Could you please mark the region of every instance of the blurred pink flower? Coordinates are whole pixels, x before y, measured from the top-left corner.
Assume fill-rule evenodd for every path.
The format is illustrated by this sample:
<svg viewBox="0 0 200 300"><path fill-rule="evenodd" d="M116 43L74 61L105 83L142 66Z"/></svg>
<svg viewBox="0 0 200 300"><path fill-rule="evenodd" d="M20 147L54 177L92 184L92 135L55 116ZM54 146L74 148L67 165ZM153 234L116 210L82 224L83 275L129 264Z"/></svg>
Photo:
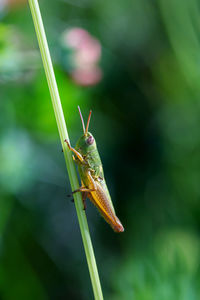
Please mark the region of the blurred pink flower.
<svg viewBox="0 0 200 300"><path fill-rule="evenodd" d="M101 80L102 76L102 72L98 64L101 57L101 46L98 40L94 38L85 30L81 28L73 28L63 33L63 40L67 47L72 48L74 51L72 55L73 65L73 70L71 73L73 80L78 84L86 86L91 85L97 84Z"/></svg>
<svg viewBox="0 0 200 300"><path fill-rule="evenodd" d="M89 33L85 30L81 28L75 28L65 31L64 36L65 41L68 46L71 47L79 49L78 48L82 45L80 44L88 39L90 39L90 37Z"/></svg>
<svg viewBox="0 0 200 300"><path fill-rule="evenodd" d="M89 40L85 40L82 44L81 46L76 53L75 57L75 61L77 65L77 66L90 65L98 63L99 59L100 61L101 53L101 47L99 42L95 39L91 39Z"/></svg>
<svg viewBox="0 0 200 300"><path fill-rule="evenodd" d="M84 69L79 68L74 70L71 74L72 78L76 83L81 85L84 86L94 85L98 83L101 80L102 76L102 72L100 68L97 66L92 67L94 68Z"/></svg>
<svg viewBox="0 0 200 300"><path fill-rule="evenodd" d="M14 7L24 4L28 1L24 0L0 0L0 5L3 3L5 6Z"/></svg>
<svg viewBox="0 0 200 300"><path fill-rule="evenodd" d="M17 5L24 4L28 1L24 0L8 0L7 2L11 5Z"/></svg>

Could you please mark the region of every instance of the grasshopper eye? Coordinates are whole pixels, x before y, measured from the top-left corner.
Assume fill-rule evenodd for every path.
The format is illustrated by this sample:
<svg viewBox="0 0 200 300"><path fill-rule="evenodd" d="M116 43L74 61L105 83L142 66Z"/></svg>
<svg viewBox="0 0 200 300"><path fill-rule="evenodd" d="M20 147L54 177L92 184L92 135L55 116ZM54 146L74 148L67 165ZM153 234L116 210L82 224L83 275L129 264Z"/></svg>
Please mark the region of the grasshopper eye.
<svg viewBox="0 0 200 300"><path fill-rule="evenodd" d="M94 141L94 138L91 136L89 136L87 140L86 139L86 143L89 145L92 145Z"/></svg>

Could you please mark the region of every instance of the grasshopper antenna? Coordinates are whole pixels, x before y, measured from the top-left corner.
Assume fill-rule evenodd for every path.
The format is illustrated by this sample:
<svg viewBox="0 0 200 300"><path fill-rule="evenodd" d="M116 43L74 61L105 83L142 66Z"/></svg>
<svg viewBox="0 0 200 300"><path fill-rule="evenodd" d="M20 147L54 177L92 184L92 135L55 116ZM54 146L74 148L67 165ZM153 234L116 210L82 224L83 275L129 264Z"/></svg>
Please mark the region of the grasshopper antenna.
<svg viewBox="0 0 200 300"><path fill-rule="evenodd" d="M84 122L81 111L79 105L78 108L81 120L84 134L85 134L85 126Z"/></svg>
<svg viewBox="0 0 200 300"><path fill-rule="evenodd" d="M87 126L86 124L85 136L87 134L88 130L91 117L92 111L91 109L88 117Z"/></svg>

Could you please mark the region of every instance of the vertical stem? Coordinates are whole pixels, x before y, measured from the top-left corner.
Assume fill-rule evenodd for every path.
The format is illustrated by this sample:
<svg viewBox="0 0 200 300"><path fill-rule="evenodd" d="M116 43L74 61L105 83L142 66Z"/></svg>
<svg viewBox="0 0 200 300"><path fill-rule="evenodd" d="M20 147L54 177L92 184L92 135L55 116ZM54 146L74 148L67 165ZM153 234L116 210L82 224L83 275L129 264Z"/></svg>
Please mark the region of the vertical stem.
<svg viewBox="0 0 200 300"><path fill-rule="evenodd" d="M54 111L63 150L72 190L79 189L79 184L74 164L71 153L64 142L66 138L69 142L69 138L66 126L63 112L56 81L51 59L41 16L39 6L37 0L29 0L30 8L37 36L43 63L48 84L52 101ZM89 231L86 217L85 212L83 208L82 200L80 192L73 195L75 199L75 204L79 222L81 233L85 251L90 274L94 295L95 299L102 300L103 298L99 277L97 268L92 244Z"/></svg>

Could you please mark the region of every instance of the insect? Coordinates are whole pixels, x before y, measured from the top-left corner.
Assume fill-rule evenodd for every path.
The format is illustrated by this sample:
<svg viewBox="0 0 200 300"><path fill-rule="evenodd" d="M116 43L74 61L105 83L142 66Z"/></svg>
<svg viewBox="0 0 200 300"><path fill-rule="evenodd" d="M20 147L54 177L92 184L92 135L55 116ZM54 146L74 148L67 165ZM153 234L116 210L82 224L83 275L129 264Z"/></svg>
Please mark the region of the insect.
<svg viewBox="0 0 200 300"><path fill-rule="evenodd" d="M65 140L69 148L74 154L73 158L78 166L78 171L80 175L81 181L81 187L72 193L81 192L82 194L84 208L85 210L85 203L87 196L91 201L96 207L104 218L111 226L115 232L123 232L124 230L123 226L120 221L116 215L107 186L105 181L103 169L100 157L97 148L95 140L92 134L88 130L92 111L90 111L89 116L87 122L86 129L85 127L83 119L80 108L78 107L79 112L83 128L83 135L79 139L76 144L75 148L72 148L67 140Z"/></svg>

